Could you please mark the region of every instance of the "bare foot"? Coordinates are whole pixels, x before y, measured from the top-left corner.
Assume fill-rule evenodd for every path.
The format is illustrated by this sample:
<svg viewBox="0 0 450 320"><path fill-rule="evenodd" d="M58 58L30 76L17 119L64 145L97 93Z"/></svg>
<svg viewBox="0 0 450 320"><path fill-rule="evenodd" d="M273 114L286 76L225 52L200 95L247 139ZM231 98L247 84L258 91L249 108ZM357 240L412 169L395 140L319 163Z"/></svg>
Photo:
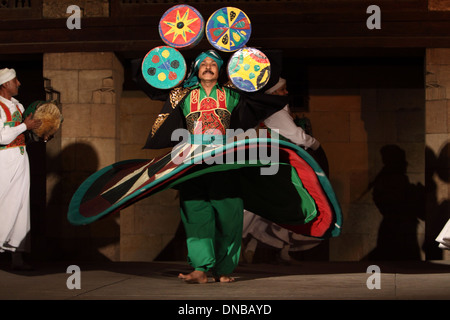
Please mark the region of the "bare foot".
<svg viewBox="0 0 450 320"><path fill-rule="evenodd" d="M234 282L235 280L235 278L227 276L219 276L221 277L216 277L215 280L216 282L229 283Z"/></svg>
<svg viewBox="0 0 450 320"><path fill-rule="evenodd" d="M181 272L178 276L178 277L186 282L191 283L207 283L208 281L208 279L206 273L202 271L195 270L189 274L183 274Z"/></svg>

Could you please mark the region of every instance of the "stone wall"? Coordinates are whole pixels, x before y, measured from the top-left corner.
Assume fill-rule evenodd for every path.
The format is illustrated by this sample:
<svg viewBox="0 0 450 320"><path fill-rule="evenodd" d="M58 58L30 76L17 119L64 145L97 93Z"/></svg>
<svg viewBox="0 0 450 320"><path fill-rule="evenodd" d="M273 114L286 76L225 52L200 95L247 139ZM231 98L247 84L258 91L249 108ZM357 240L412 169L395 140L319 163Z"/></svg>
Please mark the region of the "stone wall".
<svg viewBox="0 0 450 320"><path fill-rule="evenodd" d="M54 141L49 142L47 148L47 193L48 197L47 224L47 235L49 252L53 252L60 258L78 258L119 260L119 215L112 216L90 225L77 227L69 225L66 215L69 202L76 189L89 175L102 168L118 161L119 155L119 104L123 82L123 68L113 52L97 52L95 53L50 53L44 54L43 76L54 90L59 92L64 120L60 131Z"/></svg>
<svg viewBox="0 0 450 320"><path fill-rule="evenodd" d="M169 260L185 260L184 240L182 237L174 238L178 230L179 232L180 223L178 191L170 189L151 196L121 211L120 256L120 261L152 261L159 258ZM145 143L151 127L162 107L162 102L153 101L140 91L125 91L122 96L120 104L120 160L135 159L149 159L163 155L171 149L153 150L142 149Z"/></svg>
<svg viewBox="0 0 450 320"><path fill-rule="evenodd" d="M328 156L330 171L330 179L341 205L344 218L342 233L339 237L330 240L329 259L336 261L423 259L424 255L421 249L424 236L423 210L409 210L407 194L412 191L424 194L424 99L423 76L421 66L396 66L394 62L386 65L370 65L375 62L370 61L362 67L355 62L342 61L335 64L331 62L325 66L312 65L308 68L310 92L309 111L297 114L307 116L312 122L313 134L321 143ZM384 178L384 182L376 177L388 163L397 159L407 161L406 171L399 170ZM380 202L395 204L395 211ZM374 187L381 191L374 197ZM424 206L423 201L419 201L419 205Z"/></svg>
<svg viewBox="0 0 450 320"><path fill-rule="evenodd" d="M427 219L427 233L426 244L427 258L432 259L450 259L450 255L448 251L443 251L437 248L435 239L447 221L450 217L450 163L449 159L450 151L449 145L450 139L450 49L439 49L427 49L426 56L426 127L425 135L426 145Z"/></svg>
<svg viewBox="0 0 450 320"><path fill-rule="evenodd" d="M428 9L431 11L449 11L450 9L450 1L448 0L428 0Z"/></svg>

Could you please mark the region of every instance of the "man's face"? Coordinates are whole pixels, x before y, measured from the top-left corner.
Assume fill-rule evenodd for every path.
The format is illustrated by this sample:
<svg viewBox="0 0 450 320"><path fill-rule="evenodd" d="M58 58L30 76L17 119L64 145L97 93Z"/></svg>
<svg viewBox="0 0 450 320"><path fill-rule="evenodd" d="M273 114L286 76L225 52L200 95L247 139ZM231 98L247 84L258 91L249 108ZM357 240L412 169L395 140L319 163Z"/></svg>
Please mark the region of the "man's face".
<svg viewBox="0 0 450 320"><path fill-rule="evenodd" d="M284 96L288 95L287 85L285 83L284 85L272 93L272 95L275 95Z"/></svg>
<svg viewBox="0 0 450 320"><path fill-rule="evenodd" d="M13 79L3 84L5 85L3 85L8 91L8 92L11 96L15 96L18 94L18 90L20 86L21 85L17 77Z"/></svg>
<svg viewBox="0 0 450 320"><path fill-rule="evenodd" d="M205 81L218 80L219 75L219 71L217 63L212 58L208 57L206 57L200 64L198 74L199 79Z"/></svg>

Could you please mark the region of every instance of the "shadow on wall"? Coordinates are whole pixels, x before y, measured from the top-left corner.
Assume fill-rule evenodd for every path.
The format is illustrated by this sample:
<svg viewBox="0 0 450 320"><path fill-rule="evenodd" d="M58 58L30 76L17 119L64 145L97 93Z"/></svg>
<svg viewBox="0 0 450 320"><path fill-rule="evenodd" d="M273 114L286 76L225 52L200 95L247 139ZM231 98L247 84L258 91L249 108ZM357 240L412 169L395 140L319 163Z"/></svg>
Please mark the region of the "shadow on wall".
<svg viewBox="0 0 450 320"><path fill-rule="evenodd" d="M445 145L437 156L429 147L426 147L425 153L426 167L425 178L427 189L426 197L427 205L427 212L426 235L423 249L425 251L427 260L438 260L443 258L443 253L435 240L450 217L450 201L447 196L443 202L439 203L438 194L439 190L435 178L439 179L446 183L450 183L450 143L447 141Z"/></svg>
<svg viewBox="0 0 450 320"><path fill-rule="evenodd" d="M406 162L405 151L396 145L384 145L380 151L383 164L383 168L369 185L369 190L372 190L372 196L375 204L383 218L379 228L376 248L366 256L370 260L420 260L420 249L417 237L417 227L420 219L424 221L425 211L425 187L420 183L416 185L410 183L409 179L406 173L408 163Z"/></svg>
<svg viewBox="0 0 450 320"><path fill-rule="evenodd" d="M81 143L75 143L67 146L56 157L47 159L48 176L52 176L54 182L48 204L46 225L52 235L47 235L47 250L50 260L78 260L109 261L113 257L118 258L119 254L118 247L120 232L120 227L112 215L85 226L72 226L67 219L68 206L73 195L77 189L89 176L97 171L99 163L97 153L89 144Z"/></svg>

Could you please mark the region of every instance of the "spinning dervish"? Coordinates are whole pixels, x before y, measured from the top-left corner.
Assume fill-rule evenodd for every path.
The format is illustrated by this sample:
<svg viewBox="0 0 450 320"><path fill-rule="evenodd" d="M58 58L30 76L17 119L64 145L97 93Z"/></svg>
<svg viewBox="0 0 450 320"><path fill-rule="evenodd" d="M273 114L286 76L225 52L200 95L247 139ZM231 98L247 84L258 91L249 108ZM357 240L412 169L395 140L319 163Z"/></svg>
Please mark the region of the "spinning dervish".
<svg viewBox="0 0 450 320"><path fill-rule="evenodd" d="M215 281L230 282L235 280L229 276L238 264L240 254L244 205L239 190L239 170L228 170L228 171L209 173L187 181L179 186L181 218L185 228L187 238L188 260L194 271L188 275L180 274L179 277L189 282L204 283L208 281L207 272L212 271ZM232 128L242 128L245 122L250 123L250 127L256 125L258 120L267 117L286 105L285 99L272 99L268 102L244 104L244 98L236 91L224 86L219 85L218 80L223 61L216 51L210 50L199 54L194 62L189 75L182 87L169 92L173 96L178 96L179 102L169 99L159 117L173 117L169 120L156 122L146 144L147 148L167 146L174 142L167 140L173 130L182 126L171 126L169 121L185 122L189 133L196 136L226 136L226 130ZM163 123L168 124L164 129ZM203 137L201 142L206 143Z"/></svg>
<svg viewBox="0 0 450 320"><path fill-rule="evenodd" d="M272 174L261 174L261 166L267 166L267 162L213 163L206 161L207 157L236 153L243 148L251 155L251 150L271 145L271 139L246 139L239 141L227 141L227 129L249 130L255 127L263 120L287 105L287 97L270 95L258 92L247 93L218 83L219 76L223 61L213 49L198 55L192 65L190 73L181 86L170 90L158 90L147 84L139 71L140 61L134 61L134 79L151 99L166 101L151 130L144 148L156 149L174 147L172 152L163 157L147 161L139 160L124 161L100 170L83 183L75 194L70 205L68 219L74 224L90 223L105 215L119 210L145 197L168 188L179 189L181 217L187 236L188 261L194 270L188 274L179 273L179 278L190 283L208 283L208 272L211 272L215 281L231 282L235 280L231 275L239 263L244 208L298 233L322 239L338 235L340 231L341 217L339 205L329 182L319 165L306 151L291 143L283 141L276 141L279 153L278 170ZM201 155L204 161L174 162L174 155L190 153L192 145L200 146L201 150L210 150ZM183 127L190 134L191 140L183 145L172 139L172 132ZM220 145L215 148L204 148L211 145Z"/></svg>

